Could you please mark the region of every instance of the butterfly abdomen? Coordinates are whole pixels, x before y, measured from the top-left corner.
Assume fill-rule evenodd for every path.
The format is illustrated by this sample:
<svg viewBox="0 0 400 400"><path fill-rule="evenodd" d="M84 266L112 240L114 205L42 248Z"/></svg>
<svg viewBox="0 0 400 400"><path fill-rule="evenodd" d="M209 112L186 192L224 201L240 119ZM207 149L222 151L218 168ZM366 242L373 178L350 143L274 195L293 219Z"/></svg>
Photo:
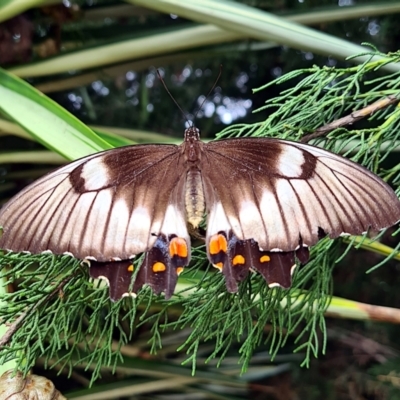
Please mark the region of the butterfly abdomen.
<svg viewBox="0 0 400 400"><path fill-rule="evenodd" d="M187 174L185 196L185 203L187 215L187 219L190 224L196 229L202 221L205 210L205 199L204 194L203 183L201 174L200 170L195 167L188 169Z"/></svg>

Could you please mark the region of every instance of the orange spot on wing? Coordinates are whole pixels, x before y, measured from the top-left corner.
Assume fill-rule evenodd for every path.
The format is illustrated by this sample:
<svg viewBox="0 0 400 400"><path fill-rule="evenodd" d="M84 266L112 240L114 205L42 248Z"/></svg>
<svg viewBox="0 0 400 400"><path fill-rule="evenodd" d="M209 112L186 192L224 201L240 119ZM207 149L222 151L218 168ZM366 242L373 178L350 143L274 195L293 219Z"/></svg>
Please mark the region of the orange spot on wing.
<svg viewBox="0 0 400 400"><path fill-rule="evenodd" d="M268 262L270 261L270 257L268 255L264 255L260 257L260 261L261 263Z"/></svg>
<svg viewBox="0 0 400 400"><path fill-rule="evenodd" d="M177 267L176 269L177 275L180 275L184 269L183 267Z"/></svg>
<svg viewBox="0 0 400 400"><path fill-rule="evenodd" d="M232 262L233 266L235 266L239 264L245 264L245 258L241 255L237 255L233 258Z"/></svg>
<svg viewBox="0 0 400 400"><path fill-rule="evenodd" d="M210 240L209 247L210 254L214 255L219 253L221 251L225 253L227 252L227 248L228 246L226 238L221 234L217 234L212 236Z"/></svg>
<svg viewBox="0 0 400 400"><path fill-rule="evenodd" d="M164 264L160 262L155 262L157 263L154 263L152 268L153 272L163 272L167 269L166 268L165 264Z"/></svg>
<svg viewBox="0 0 400 400"><path fill-rule="evenodd" d="M183 238L176 237L171 240L171 241L169 245L169 250L171 258L172 257L176 255L184 258L188 256L188 250L186 242Z"/></svg>
<svg viewBox="0 0 400 400"><path fill-rule="evenodd" d="M223 266L223 264L224 263L220 262L212 265L215 265L213 266L219 269L220 270L222 270Z"/></svg>
<svg viewBox="0 0 400 400"><path fill-rule="evenodd" d="M133 272L134 271L134 267L131 263L131 265L129 265L127 269L129 272Z"/></svg>

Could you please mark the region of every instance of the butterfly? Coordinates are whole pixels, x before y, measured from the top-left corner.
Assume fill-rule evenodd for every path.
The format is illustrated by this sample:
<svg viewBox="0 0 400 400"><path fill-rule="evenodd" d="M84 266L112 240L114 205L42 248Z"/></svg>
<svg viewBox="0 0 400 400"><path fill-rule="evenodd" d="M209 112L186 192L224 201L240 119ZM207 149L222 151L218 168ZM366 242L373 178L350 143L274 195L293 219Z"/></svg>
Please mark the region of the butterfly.
<svg viewBox="0 0 400 400"><path fill-rule="evenodd" d="M380 230L400 221L400 202L390 186L367 169L338 155L311 145L271 138L240 138L201 142L198 128L191 126L185 130L183 143L179 145L154 144L126 146L87 156L57 169L28 186L0 209L0 224L3 228L0 248L17 252L68 254L89 264L90 277L105 279L109 286L110 298L114 301L136 292L147 283L157 295L164 291L166 299L173 295L179 273L191 262L190 230L197 229L205 218L207 225L205 238L208 260L223 273L228 291L234 293L251 269L261 274L269 286L289 287L296 262L305 263L309 260L309 248L327 235L331 238ZM133 259L143 252L144 257L130 292L131 278L134 271Z"/></svg>

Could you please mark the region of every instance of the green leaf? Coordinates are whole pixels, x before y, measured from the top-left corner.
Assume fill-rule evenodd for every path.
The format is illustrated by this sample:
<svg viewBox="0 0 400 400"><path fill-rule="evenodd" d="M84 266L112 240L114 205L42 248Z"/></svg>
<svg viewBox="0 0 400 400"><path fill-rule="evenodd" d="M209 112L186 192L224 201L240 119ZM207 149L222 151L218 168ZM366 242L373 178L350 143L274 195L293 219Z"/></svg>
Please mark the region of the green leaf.
<svg viewBox="0 0 400 400"><path fill-rule="evenodd" d="M31 7L35 7L45 5L49 3L49 0L25 0L21 1L9 0L0 0L0 22L4 21L13 17L31 8Z"/></svg>
<svg viewBox="0 0 400 400"><path fill-rule="evenodd" d="M248 37L256 39L270 41L305 51L311 51L319 54L331 56L340 59L344 59L358 53L367 51L364 47L309 28L253 7L231 1L217 0L188 0L184 2L177 0L127 0L131 3L166 13L171 13L195 21L215 25L224 30L241 35L244 39ZM370 56L360 56L354 61L360 63L371 59ZM392 71L399 71L399 65L394 64L386 68ZM383 62L388 61L383 57L376 56L371 60Z"/></svg>
<svg viewBox="0 0 400 400"><path fill-rule="evenodd" d="M14 152L0 153L0 164L19 164L23 163L36 164L54 164L58 165L66 162L65 160L57 154L49 151L44 150L42 151L26 151Z"/></svg>
<svg viewBox="0 0 400 400"><path fill-rule="evenodd" d="M21 126L39 142L70 160L75 159L103 150L114 147L98 136L88 127L56 103L42 94L27 83L0 68L0 109L8 118Z"/></svg>
<svg viewBox="0 0 400 400"><path fill-rule="evenodd" d="M66 72L72 69L77 70L92 68L98 68L103 65L114 64L124 61L145 58L157 54L163 54L180 51L213 44L240 39L242 37L213 26L200 26L192 24L189 28L186 26L159 29L154 32L143 34L130 38L119 38L111 43L107 43L92 47L70 52L38 62L11 68L8 70L21 77L26 77L47 76L51 74Z"/></svg>

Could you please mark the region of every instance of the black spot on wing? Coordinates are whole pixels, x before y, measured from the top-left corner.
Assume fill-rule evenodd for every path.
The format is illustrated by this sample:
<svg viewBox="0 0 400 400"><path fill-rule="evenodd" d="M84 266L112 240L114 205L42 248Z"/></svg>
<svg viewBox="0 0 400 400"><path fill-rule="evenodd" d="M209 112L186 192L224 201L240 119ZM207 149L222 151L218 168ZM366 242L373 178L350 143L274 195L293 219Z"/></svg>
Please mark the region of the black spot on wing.
<svg viewBox="0 0 400 400"><path fill-rule="evenodd" d="M318 227L318 238L321 239L322 239L327 236L327 234L324 230L324 229L319 226Z"/></svg>

